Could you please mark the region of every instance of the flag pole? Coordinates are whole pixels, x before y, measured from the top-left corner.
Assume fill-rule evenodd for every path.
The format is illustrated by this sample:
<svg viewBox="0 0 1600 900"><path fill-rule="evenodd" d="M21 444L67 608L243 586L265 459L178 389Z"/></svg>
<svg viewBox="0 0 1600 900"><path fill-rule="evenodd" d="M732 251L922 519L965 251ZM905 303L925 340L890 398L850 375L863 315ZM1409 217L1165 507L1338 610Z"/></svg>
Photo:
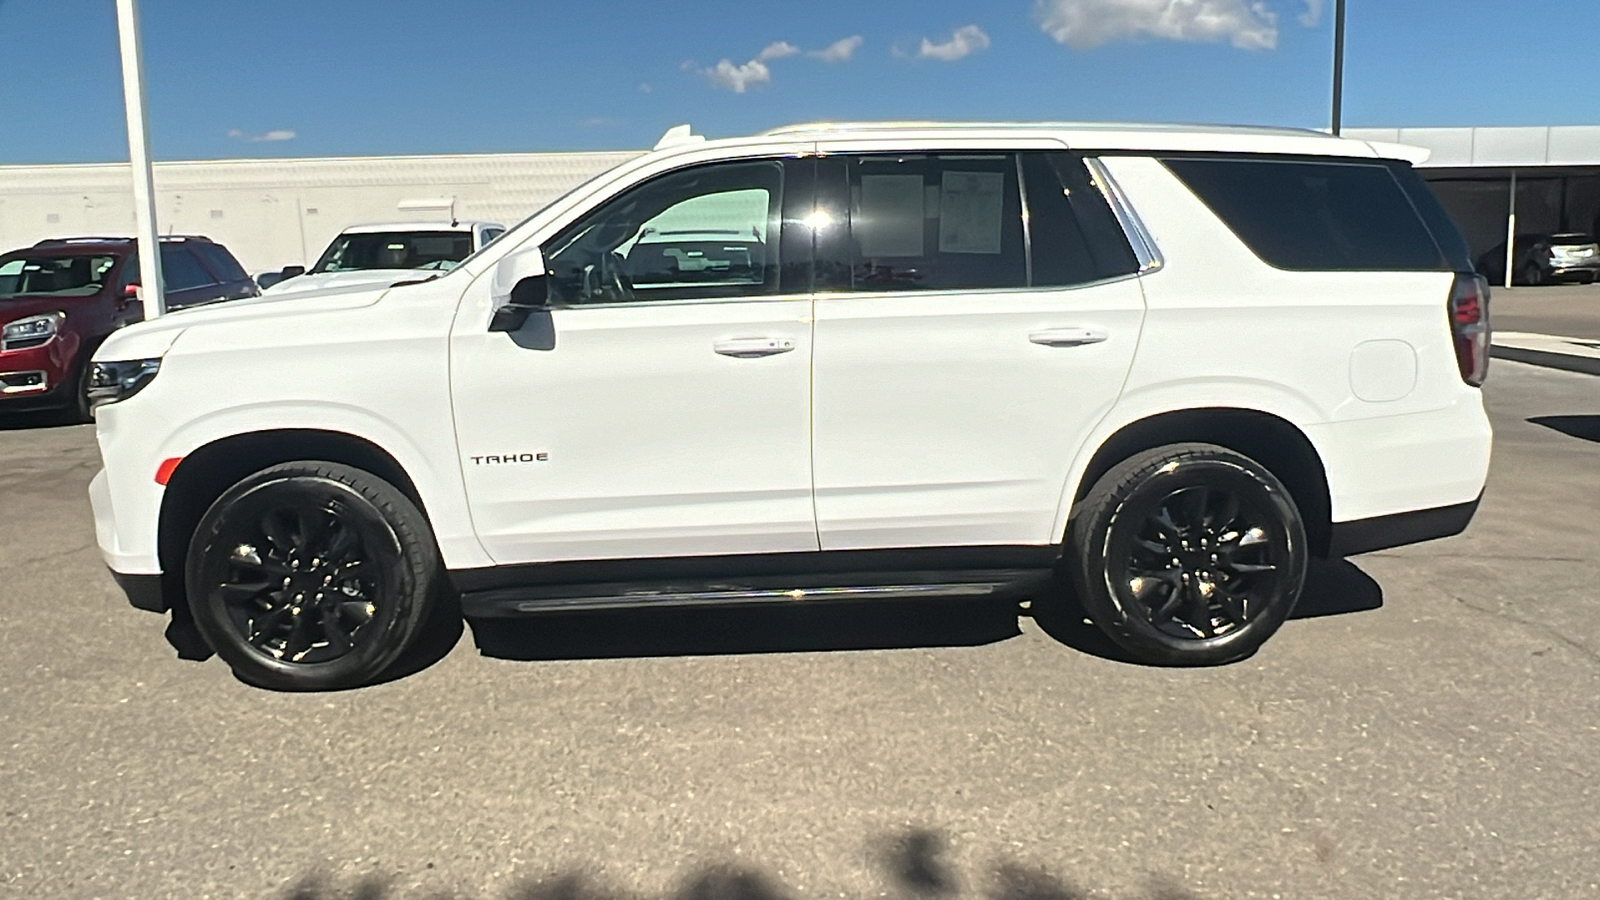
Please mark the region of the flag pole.
<svg viewBox="0 0 1600 900"><path fill-rule="evenodd" d="M144 103L142 60L138 19L137 0L116 0L124 98L133 186L136 233L140 266L140 294L146 319L157 317L165 312L164 287L160 265L152 166L149 149L147 121Z"/></svg>

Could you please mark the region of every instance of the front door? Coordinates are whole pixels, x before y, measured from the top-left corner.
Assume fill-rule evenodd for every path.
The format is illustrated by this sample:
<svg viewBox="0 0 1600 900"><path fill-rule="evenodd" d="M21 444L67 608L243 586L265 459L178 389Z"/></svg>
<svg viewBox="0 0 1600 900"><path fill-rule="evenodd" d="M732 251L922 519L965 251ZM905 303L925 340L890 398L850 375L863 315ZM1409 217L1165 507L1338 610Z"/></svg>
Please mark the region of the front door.
<svg viewBox="0 0 1600 900"><path fill-rule="evenodd" d="M814 474L820 546L825 550L964 545L1045 545L1061 540L1053 525L1070 465L1084 438L1117 399L1134 355L1144 310L1135 257L1109 206L1076 156L1062 151L854 154L846 146L823 156L818 205L837 226L818 237L814 385Z"/></svg>
<svg viewBox="0 0 1600 900"><path fill-rule="evenodd" d="M488 332L482 317L461 316L452 339L451 370L459 446L475 529L487 551L500 564L570 560L818 550L811 496L810 431L811 300L809 296L810 236L784 235L784 204L810 203L809 165L783 159L755 159L688 167L647 180L570 222L541 244L557 309L512 334ZM488 276L475 280L462 309L487 303Z"/></svg>

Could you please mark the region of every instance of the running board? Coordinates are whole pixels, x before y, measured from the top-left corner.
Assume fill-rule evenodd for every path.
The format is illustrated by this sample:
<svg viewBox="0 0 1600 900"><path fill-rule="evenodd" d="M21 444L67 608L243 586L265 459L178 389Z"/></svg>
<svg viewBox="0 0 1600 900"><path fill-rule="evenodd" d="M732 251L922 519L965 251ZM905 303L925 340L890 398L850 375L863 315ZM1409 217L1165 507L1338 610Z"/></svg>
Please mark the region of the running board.
<svg viewBox="0 0 1600 900"><path fill-rule="evenodd" d="M997 596L1013 588L1035 586L1050 576L1048 571L1006 570L973 573L973 577L960 577L967 573L949 573L949 580L886 581L872 584L786 585L719 584L657 588L635 585L548 586L496 589L462 594L462 614L469 618L503 618L552 613L624 609L745 606L775 603L801 603L827 601L871 601L928 598L971 598Z"/></svg>

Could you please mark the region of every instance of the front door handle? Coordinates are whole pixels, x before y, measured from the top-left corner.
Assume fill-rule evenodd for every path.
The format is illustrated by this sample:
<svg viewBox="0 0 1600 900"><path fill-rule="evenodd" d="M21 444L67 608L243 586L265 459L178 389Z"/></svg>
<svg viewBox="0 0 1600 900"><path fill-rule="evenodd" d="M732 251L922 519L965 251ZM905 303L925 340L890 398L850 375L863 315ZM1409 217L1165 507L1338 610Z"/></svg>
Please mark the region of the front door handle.
<svg viewBox="0 0 1600 900"><path fill-rule="evenodd" d="M790 352L797 348L793 339L764 338L744 338L716 341L712 347L717 354L738 358L758 358Z"/></svg>
<svg viewBox="0 0 1600 900"><path fill-rule="evenodd" d="M1080 346L1107 341L1110 335L1102 331L1085 328L1053 328L1033 332L1028 336L1031 343L1055 347L1067 347Z"/></svg>

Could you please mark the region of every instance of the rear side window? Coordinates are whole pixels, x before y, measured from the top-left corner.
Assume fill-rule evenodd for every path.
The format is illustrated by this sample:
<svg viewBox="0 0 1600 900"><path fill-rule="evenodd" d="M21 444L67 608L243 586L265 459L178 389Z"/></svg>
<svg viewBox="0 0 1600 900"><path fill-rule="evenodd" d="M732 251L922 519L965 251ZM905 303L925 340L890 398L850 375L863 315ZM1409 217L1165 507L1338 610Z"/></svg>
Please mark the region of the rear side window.
<svg viewBox="0 0 1600 900"><path fill-rule="evenodd" d="M1396 161L1389 163L1389 167L1423 219L1452 269L1459 273L1469 273L1474 271L1469 245L1461 231L1427 183L1410 164Z"/></svg>
<svg viewBox="0 0 1600 900"><path fill-rule="evenodd" d="M191 246L202 258L215 275L225 281L240 281L249 277L234 258L225 248L214 244L195 243Z"/></svg>
<svg viewBox="0 0 1600 900"><path fill-rule="evenodd" d="M1450 268L1410 198L1384 162L1266 160L1209 158L1167 158L1162 161L1258 256L1273 267L1295 271L1446 271Z"/></svg>
<svg viewBox="0 0 1600 900"><path fill-rule="evenodd" d="M837 205L847 208L849 240L819 247L818 289L876 292L1000 289L1027 287L1026 254L1015 158L1009 153L907 154L848 157L842 161L847 199Z"/></svg>
<svg viewBox="0 0 1600 900"><path fill-rule="evenodd" d="M1091 182L1081 160L1073 154L1062 152L1033 152L1020 154L1028 206L1032 283L1035 287L1068 286L1133 274L1139 265L1128 240L1104 196Z"/></svg>
<svg viewBox="0 0 1600 900"><path fill-rule="evenodd" d="M217 282L192 254L183 248L162 246L160 253L164 286L168 291L182 291L210 285Z"/></svg>

